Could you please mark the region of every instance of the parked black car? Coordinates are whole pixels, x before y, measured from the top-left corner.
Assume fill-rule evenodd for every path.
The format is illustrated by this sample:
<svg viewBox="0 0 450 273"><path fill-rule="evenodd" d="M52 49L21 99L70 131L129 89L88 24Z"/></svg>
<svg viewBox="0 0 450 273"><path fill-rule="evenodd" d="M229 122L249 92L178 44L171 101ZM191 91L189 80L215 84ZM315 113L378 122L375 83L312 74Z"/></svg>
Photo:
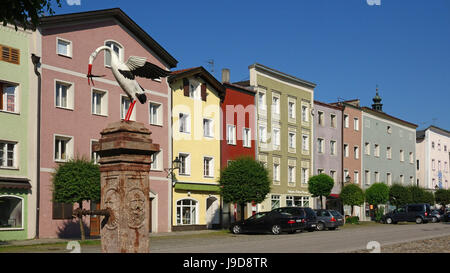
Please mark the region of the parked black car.
<svg viewBox="0 0 450 273"><path fill-rule="evenodd" d="M445 222L449 222L450 220L450 210L448 210L443 216L443 221Z"/></svg>
<svg viewBox="0 0 450 273"><path fill-rule="evenodd" d="M315 212L309 208L292 207L276 208L269 212L264 212L258 213L243 221L239 221L233 224L230 229L235 234L250 232L270 232L273 234L277 235L283 232L294 233L299 230L301 231L306 229L311 230L315 230L317 222Z"/></svg>
<svg viewBox="0 0 450 273"><path fill-rule="evenodd" d="M316 226L318 231L321 231L325 229L334 230L338 227L344 225L344 218L338 211L332 210L319 209L317 210L313 210L316 212L317 218L317 226Z"/></svg>
<svg viewBox="0 0 450 273"><path fill-rule="evenodd" d="M382 219L384 223L389 224L395 224L398 222L406 221L409 222L415 222L418 224L426 223L432 221L431 209L429 204L408 204L384 215Z"/></svg>

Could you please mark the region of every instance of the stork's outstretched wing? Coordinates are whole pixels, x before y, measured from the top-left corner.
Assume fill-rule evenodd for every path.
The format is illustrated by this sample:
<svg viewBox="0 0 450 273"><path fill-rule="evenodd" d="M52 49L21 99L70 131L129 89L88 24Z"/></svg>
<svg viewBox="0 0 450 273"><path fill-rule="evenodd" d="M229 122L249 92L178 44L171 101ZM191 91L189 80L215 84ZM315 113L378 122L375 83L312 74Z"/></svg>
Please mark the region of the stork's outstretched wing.
<svg viewBox="0 0 450 273"><path fill-rule="evenodd" d="M156 79L162 77L167 77L172 73L169 71L167 71L153 64L146 61L146 58L134 56L130 56L125 64L129 69L129 71L119 69L119 72L126 78L134 80L135 76L153 79Z"/></svg>

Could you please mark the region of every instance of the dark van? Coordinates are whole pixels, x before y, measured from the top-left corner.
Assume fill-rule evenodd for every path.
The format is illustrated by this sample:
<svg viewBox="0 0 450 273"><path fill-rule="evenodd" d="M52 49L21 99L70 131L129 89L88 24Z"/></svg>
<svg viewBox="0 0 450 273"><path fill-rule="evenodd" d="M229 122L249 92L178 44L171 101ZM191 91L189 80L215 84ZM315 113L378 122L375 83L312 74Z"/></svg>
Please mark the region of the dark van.
<svg viewBox="0 0 450 273"><path fill-rule="evenodd" d="M384 223L389 224L395 224L398 222L415 222L418 224L426 223L432 221L431 208L429 204L423 204L409 204L405 206L398 208L391 212L390 212L383 216Z"/></svg>

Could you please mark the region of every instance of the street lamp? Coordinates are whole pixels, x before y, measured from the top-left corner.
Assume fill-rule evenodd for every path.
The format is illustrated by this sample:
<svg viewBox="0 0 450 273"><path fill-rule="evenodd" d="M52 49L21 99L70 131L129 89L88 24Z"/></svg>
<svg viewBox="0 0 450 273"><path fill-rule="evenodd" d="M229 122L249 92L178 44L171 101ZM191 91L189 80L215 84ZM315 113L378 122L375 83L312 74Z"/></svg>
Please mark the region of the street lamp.
<svg viewBox="0 0 450 273"><path fill-rule="evenodd" d="M174 174L174 170L179 169L180 169L181 161L177 156L174 161L173 159L172 166L172 168L167 168L165 169L168 173L167 177L172 179L172 186L175 186L176 182L176 177L174 180L175 175Z"/></svg>

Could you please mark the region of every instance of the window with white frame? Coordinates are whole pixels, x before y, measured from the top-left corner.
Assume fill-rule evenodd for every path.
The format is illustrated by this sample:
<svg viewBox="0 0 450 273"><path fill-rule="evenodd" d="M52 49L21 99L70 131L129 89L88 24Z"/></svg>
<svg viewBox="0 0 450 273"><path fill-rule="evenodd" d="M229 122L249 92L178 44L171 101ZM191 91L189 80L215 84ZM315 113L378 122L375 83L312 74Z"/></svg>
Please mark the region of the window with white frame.
<svg viewBox="0 0 450 273"><path fill-rule="evenodd" d="M54 160L57 161L66 161L73 157L73 139L72 137L60 136L55 136L54 139Z"/></svg>
<svg viewBox="0 0 450 273"><path fill-rule="evenodd" d="M272 109L273 113L279 115L280 113L280 98L278 94L277 96L274 92L272 95Z"/></svg>
<svg viewBox="0 0 450 273"><path fill-rule="evenodd" d="M375 182L380 182L380 176L379 172L374 172L375 176Z"/></svg>
<svg viewBox="0 0 450 273"><path fill-rule="evenodd" d="M365 153L366 155L370 155L370 143L368 142L366 142L364 147Z"/></svg>
<svg viewBox="0 0 450 273"><path fill-rule="evenodd" d="M296 133L292 132L289 132L288 135L288 142L289 148L295 149L296 147Z"/></svg>
<svg viewBox="0 0 450 273"><path fill-rule="evenodd" d="M203 132L205 137L214 137L214 136L213 119L204 118L203 121Z"/></svg>
<svg viewBox="0 0 450 273"><path fill-rule="evenodd" d="M317 174L323 174L324 173L324 169L320 168L318 169L317 170Z"/></svg>
<svg viewBox="0 0 450 273"><path fill-rule="evenodd" d="M380 157L380 146L378 144L374 144L374 156L379 157Z"/></svg>
<svg viewBox="0 0 450 273"><path fill-rule="evenodd" d="M121 95L121 106L120 111L121 119L125 119L125 117L131 105L131 101L129 97ZM134 108L129 119L135 121L136 119L136 111Z"/></svg>
<svg viewBox="0 0 450 273"><path fill-rule="evenodd" d="M190 81L189 79L189 97L195 99L201 99L201 89L200 91L201 86L200 82L195 81L191 79Z"/></svg>
<svg viewBox="0 0 450 273"><path fill-rule="evenodd" d="M392 129L391 126L387 126L387 133L390 134L392 133Z"/></svg>
<svg viewBox="0 0 450 273"><path fill-rule="evenodd" d="M190 155L185 153L179 153L180 166L179 173L181 175L190 175Z"/></svg>
<svg viewBox="0 0 450 273"><path fill-rule="evenodd" d="M392 151L391 147L387 147L386 154L386 158L388 159L392 159Z"/></svg>
<svg viewBox="0 0 450 273"><path fill-rule="evenodd" d="M24 206L23 199L19 197L7 195L3 195L5 196L0 196L0 230L17 229L24 229L23 223L24 215L25 214L24 210Z"/></svg>
<svg viewBox="0 0 450 273"><path fill-rule="evenodd" d="M330 141L330 154L332 155L336 155L337 153L337 148L336 141Z"/></svg>
<svg viewBox="0 0 450 273"><path fill-rule="evenodd" d="M106 116L107 114L107 94L106 92L101 90L93 89L92 92L92 114Z"/></svg>
<svg viewBox="0 0 450 273"><path fill-rule="evenodd" d="M291 100L289 100L288 103L288 117L292 119L295 119L296 118L295 101Z"/></svg>
<svg viewBox="0 0 450 273"><path fill-rule="evenodd" d="M228 123L227 128L227 144L236 145L236 126L234 125L229 125Z"/></svg>
<svg viewBox="0 0 450 273"><path fill-rule="evenodd" d="M414 164L414 157L412 152L410 152L409 155L409 162L412 164Z"/></svg>
<svg viewBox="0 0 450 273"><path fill-rule="evenodd" d="M280 144L280 129L278 128L273 128L273 136L272 134L274 148L277 149L279 148Z"/></svg>
<svg viewBox="0 0 450 273"><path fill-rule="evenodd" d="M116 42L112 41L106 41L105 44L105 46L110 47L112 50L117 56L120 62L124 62L124 58L123 47ZM105 55L105 61L104 59L105 66L111 66L111 53L107 50L103 51L105 52L104 57Z"/></svg>
<svg viewBox="0 0 450 273"><path fill-rule="evenodd" d="M348 144L344 144L343 147L344 151L344 155L345 157L349 157L349 145Z"/></svg>
<svg viewBox="0 0 450 273"><path fill-rule="evenodd" d="M292 184L296 182L296 174L295 170L296 170L295 166L288 166L288 183L291 183Z"/></svg>
<svg viewBox="0 0 450 273"><path fill-rule="evenodd" d="M17 113L19 108L18 105L18 85L9 84L9 83L0 82L0 111L5 111L10 112Z"/></svg>
<svg viewBox="0 0 450 273"><path fill-rule="evenodd" d="M354 183L357 184L359 183L359 172L358 171L354 171Z"/></svg>
<svg viewBox="0 0 450 273"><path fill-rule="evenodd" d="M386 180L387 178L387 183L388 185L392 185L392 174L391 173L387 173Z"/></svg>
<svg viewBox="0 0 450 273"><path fill-rule="evenodd" d="M344 169L344 174L343 172L344 178L345 182L346 180L349 175L349 170L348 169Z"/></svg>
<svg viewBox="0 0 450 273"><path fill-rule="evenodd" d="M307 168L302 168L302 173L301 171L302 177L302 182L303 184L307 184L309 179L309 169Z"/></svg>
<svg viewBox="0 0 450 273"><path fill-rule="evenodd" d="M258 106L259 110L261 110L265 111L266 109L266 94L262 92L259 92L258 95Z"/></svg>
<svg viewBox="0 0 450 273"><path fill-rule="evenodd" d="M371 179L370 175L370 172L371 171L367 170L365 172L365 183L366 185L370 185L371 182L370 177Z"/></svg>
<svg viewBox="0 0 450 273"><path fill-rule="evenodd" d="M403 162L404 160L404 151L402 150L400 150L400 161Z"/></svg>
<svg viewBox="0 0 450 273"><path fill-rule="evenodd" d="M302 136L302 149L305 151L309 151L309 136L304 134Z"/></svg>
<svg viewBox="0 0 450 273"><path fill-rule="evenodd" d="M73 109L73 85L69 83L58 81L56 82L55 91L55 106L60 108Z"/></svg>
<svg viewBox="0 0 450 273"><path fill-rule="evenodd" d="M192 225L197 224L198 202L194 200L190 199L184 199L177 201L176 209L177 211L177 225Z"/></svg>
<svg viewBox="0 0 450 273"><path fill-rule="evenodd" d="M323 126L324 124L324 113L320 111L318 111L318 124ZM302 113L303 115L303 110Z"/></svg>
<svg viewBox="0 0 450 273"><path fill-rule="evenodd" d="M273 166L273 181L279 182L280 180L280 165L278 163L274 163Z"/></svg>
<svg viewBox="0 0 450 273"><path fill-rule="evenodd" d="M359 131L359 119L358 118L354 118L354 129L355 131Z"/></svg>
<svg viewBox="0 0 450 273"><path fill-rule="evenodd" d="M410 176L410 184L412 185L414 182L414 177L412 176Z"/></svg>
<svg viewBox="0 0 450 273"><path fill-rule="evenodd" d="M91 140L91 160L94 164L98 164L100 159L100 157L98 153L94 151L94 145L99 144L99 141L97 140Z"/></svg>
<svg viewBox="0 0 450 273"><path fill-rule="evenodd" d="M332 170L330 170L330 177L332 177L334 182L337 182L337 175L336 171Z"/></svg>
<svg viewBox="0 0 450 273"><path fill-rule="evenodd" d="M0 168L16 168L18 160L17 159L17 150L16 152L17 146L17 142L10 142L0 141Z"/></svg>
<svg viewBox="0 0 450 273"><path fill-rule="evenodd" d="M435 170L435 159L432 159L432 170Z"/></svg>
<svg viewBox="0 0 450 273"><path fill-rule="evenodd" d="M149 116L150 114L149 120L151 125L155 125L162 126L163 124L163 109L162 104L154 102L150 102L149 105Z"/></svg>
<svg viewBox="0 0 450 273"><path fill-rule="evenodd" d="M249 148L251 147L251 129L249 128L243 128L243 146Z"/></svg>
<svg viewBox="0 0 450 273"><path fill-rule="evenodd" d="M345 128L349 128L349 116L345 114L344 117L344 126Z"/></svg>
<svg viewBox="0 0 450 273"><path fill-rule="evenodd" d="M303 105L302 108L302 120L303 122L307 122L309 121L308 108L308 107Z"/></svg>
<svg viewBox="0 0 450 273"><path fill-rule="evenodd" d="M280 195L271 195L271 208L272 210L280 207Z"/></svg>
<svg viewBox="0 0 450 273"><path fill-rule="evenodd" d="M359 159L359 147L355 146L354 147L354 159Z"/></svg>
<svg viewBox="0 0 450 273"><path fill-rule="evenodd" d="M204 177L210 177L208 178L214 177L214 159L211 157L205 157L203 158L204 172Z"/></svg>
<svg viewBox="0 0 450 273"><path fill-rule="evenodd" d="M59 38L57 38L57 54L60 55L68 57L72 57L72 43L71 41Z"/></svg>
<svg viewBox="0 0 450 273"><path fill-rule="evenodd" d="M163 170L163 153L161 149L160 151L153 153L152 156L151 170L159 171Z"/></svg>
<svg viewBox="0 0 450 273"><path fill-rule="evenodd" d="M322 138L318 138L317 141L318 153L324 153L324 140Z"/></svg>
<svg viewBox="0 0 450 273"><path fill-rule="evenodd" d="M332 128L336 128L337 126L336 115L334 114L330 114L330 125Z"/></svg>
<svg viewBox="0 0 450 273"><path fill-rule="evenodd" d="M190 115L185 113L179 113L179 132L186 133L190 133L190 125L191 127Z"/></svg>
<svg viewBox="0 0 450 273"><path fill-rule="evenodd" d="M258 133L259 135L259 141L262 143L266 143L267 141L267 133L266 126L262 125L259 125Z"/></svg>
<svg viewBox="0 0 450 273"><path fill-rule="evenodd" d="M404 175L400 175L400 180L401 184L404 184Z"/></svg>

